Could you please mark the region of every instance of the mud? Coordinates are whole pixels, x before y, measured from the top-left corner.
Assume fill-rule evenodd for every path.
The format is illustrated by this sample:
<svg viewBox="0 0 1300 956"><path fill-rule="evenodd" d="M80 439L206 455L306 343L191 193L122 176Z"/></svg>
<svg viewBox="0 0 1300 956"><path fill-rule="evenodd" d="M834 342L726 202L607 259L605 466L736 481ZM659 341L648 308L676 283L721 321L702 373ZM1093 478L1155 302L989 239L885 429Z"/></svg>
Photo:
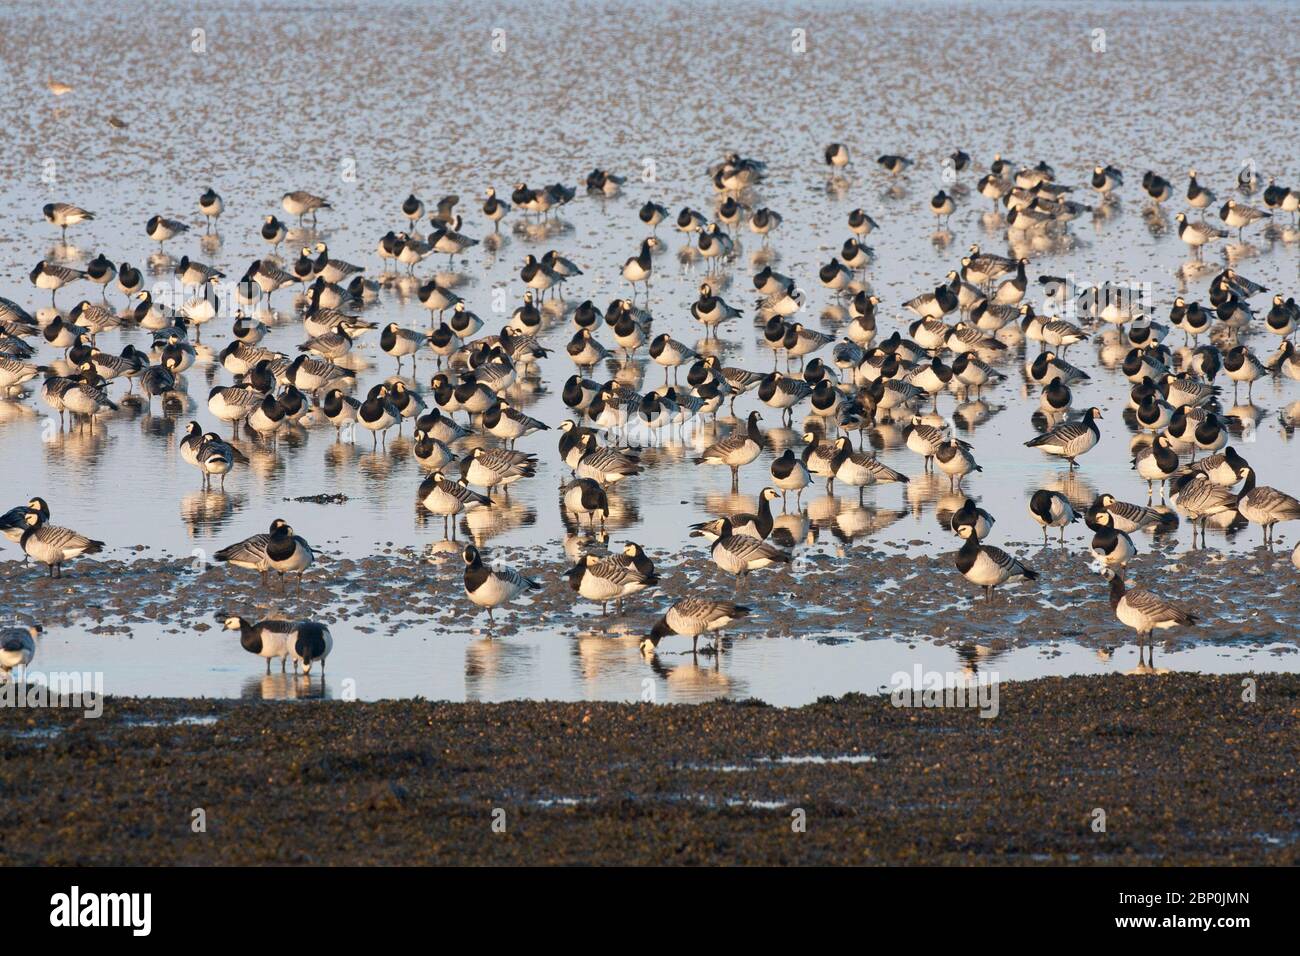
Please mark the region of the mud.
<svg viewBox="0 0 1300 956"><path fill-rule="evenodd" d="M1042 679L1002 687L999 717L981 720L976 710L896 708L887 697L848 696L792 710L735 702L688 706L528 702L487 705L414 701L371 704L109 699L101 720L84 720L70 711L0 711L5 758L0 761L0 854L10 864L1061 864L1295 864L1300 796L1292 781L1300 753L1300 676L1261 676L1254 703L1243 702L1242 676ZM205 832L193 832L194 810L204 810ZM1093 829L1099 808L1105 815L1104 833Z"/></svg>
<svg viewBox="0 0 1300 956"><path fill-rule="evenodd" d="M545 590L498 611L493 624L464 597L459 553L449 548L420 550L388 544L371 558L336 557L323 550L301 584L272 577L265 590L256 574L206 563L206 556L153 557L143 545L133 561L83 559L69 566L66 578L52 580L31 564L0 562L0 583L8 615L37 620L46 627L81 628L90 633L129 633L133 626L162 624L170 630L205 629L227 613L312 617L331 623L363 620L368 633L395 634L412 627L437 627L506 637L523 627L563 631L608 624L648 627L673 598L692 592L737 598L753 607L752 617L731 632L821 640L883 637L1004 642L1011 647L1063 640L1116 645L1134 636L1113 618L1105 584L1086 554L1027 544L1010 547L1041 574L1038 582L1003 586L987 601L956 571L951 554L904 556L867 548L842 549L839 555L798 553L792 569L757 572L740 588L695 545L675 555L651 552L663 579L659 590L628 600L622 621L577 598L561 575L571 560L556 546L527 549L495 548L489 556L541 579ZM1129 572L1129 580L1185 604L1201 621L1197 627L1169 634L1170 640L1300 644L1300 611L1294 599L1296 580L1287 553L1258 550L1240 556L1210 550L1142 556Z"/></svg>

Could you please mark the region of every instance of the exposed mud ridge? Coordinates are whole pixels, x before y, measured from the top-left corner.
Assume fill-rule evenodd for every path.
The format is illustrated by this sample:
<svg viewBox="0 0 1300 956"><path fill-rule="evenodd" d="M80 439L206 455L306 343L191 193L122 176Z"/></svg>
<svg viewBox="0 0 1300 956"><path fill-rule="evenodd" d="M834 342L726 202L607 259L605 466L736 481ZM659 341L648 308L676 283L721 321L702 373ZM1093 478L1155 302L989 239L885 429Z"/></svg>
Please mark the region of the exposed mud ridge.
<svg viewBox="0 0 1300 956"><path fill-rule="evenodd" d="M73 711L0 711L5 757L0 762L0 854L10 864L645 864L860 864L913 863L1296 864L1299 829L1300 676L1259 677L1255 703L1243 702L1242 676L1046 678L1002 687L999 717L981 720L976 710L895 708L887 698L852 695L791 710L737 702L687 706L583 703L269 703L109 698L101 720L85 720ZM207 832L192 832L194 809L204 809ZM807 829L795 833L795 810L803 810ZM1105 832L1093 830L1098 808L1105 813Z"/></svg>
<svg viewBox="0 0 1300 956"><path fill-rule="evenodd" d="M392 633L408 628L478 630L504 637L521 629L587 629L615 623L614 609L602 620L599 607L577 598L561 574L571 563L557 544L529 549L492 548L490 557L540 577L546 589L497 612L495 625L464 597L459 554L452 550L422 552L386 546L367 559L336 558L321 552L298 593L297 581L272 579L264 590L257 574L203 563L187 556L75 562L63 580L51 580L35 567L12 561L0 564L4 617L32 617L48 627L84 627L89 633L127 633L134 624L160 624L173 631L206 630L225 612L351 622L367 632ZM1116 621L1108 603L1106 583L1083 553L1027 545L1013 549L1041 573L1040 581L998 588L990 604L955 571L951 555L904 557L858 547L840 557L808 551L798 554L794 568L756 572L737 594L755 612L735 634L829 640L890 636L948 641L1002 642L1009 647L1064 639L1112 646L1133 636ZM1143 555L1129 570L1128 580L1188 606L1201 623L1167 635L1173 641L1300 644L1300 606L1295 599L1298 579L1286 553L1258 550L1241 556L1209 551ZM674 599L692 592L728 597L736 593L734 579L716 569L703 550L694 546L677 556L650 553L661 569L661 588L629 599L621 626L647 626Z"/></svg>

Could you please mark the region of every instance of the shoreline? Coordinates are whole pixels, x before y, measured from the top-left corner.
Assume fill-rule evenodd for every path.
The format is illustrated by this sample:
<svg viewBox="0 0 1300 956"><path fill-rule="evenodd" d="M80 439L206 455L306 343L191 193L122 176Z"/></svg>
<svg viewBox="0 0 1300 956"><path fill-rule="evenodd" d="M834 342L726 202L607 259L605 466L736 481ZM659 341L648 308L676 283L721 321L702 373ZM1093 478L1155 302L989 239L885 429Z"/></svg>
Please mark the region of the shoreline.
<svg viewBox="0 0 1300 956"><path fill-rule="evenodd" d="M489 704L407 701L319 703L108 697L100 720L82 720L79 711L1 709L4 858L10 864L793 864L1293 864L1298 862L1300 675L1256 676L1254 702L1243 701L1243 675L1169 675L1050 678L1001 685L998 717L984 720L977 709L893 707L888 696L851 695L787 710L748 700L689 705L521 702ZM1105 832L1094 831L1097 809L1105 811ZM194 832L195 810L202 810L205 832Z"/></svg>

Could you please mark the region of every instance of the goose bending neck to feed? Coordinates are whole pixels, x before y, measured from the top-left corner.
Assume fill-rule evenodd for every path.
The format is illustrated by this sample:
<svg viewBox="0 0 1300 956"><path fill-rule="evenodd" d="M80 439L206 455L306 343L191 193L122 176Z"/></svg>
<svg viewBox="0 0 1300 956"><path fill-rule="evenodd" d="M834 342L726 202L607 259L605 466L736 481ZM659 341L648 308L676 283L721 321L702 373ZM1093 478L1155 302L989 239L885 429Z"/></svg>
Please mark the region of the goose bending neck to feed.
<svg viewBox="0 0 1300 956"><path fill-rule="evenodd" d="M717 601L694 597L678 600L653 627L649 634L642 640L640 647L643 654L653 655L663 638L675 634L692 638L692 654L696 653L699 635L712 631L719 631L734 621L750 615L750 607L724 601Z"/></svg>

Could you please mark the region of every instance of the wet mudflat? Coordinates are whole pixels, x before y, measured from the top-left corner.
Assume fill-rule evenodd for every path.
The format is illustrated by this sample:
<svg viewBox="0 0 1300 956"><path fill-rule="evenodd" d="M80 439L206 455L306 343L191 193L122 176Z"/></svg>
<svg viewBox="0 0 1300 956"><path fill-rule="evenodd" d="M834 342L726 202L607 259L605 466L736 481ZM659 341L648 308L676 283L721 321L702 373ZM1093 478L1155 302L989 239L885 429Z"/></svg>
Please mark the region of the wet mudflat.
<svg viewBox="0 0 1300 956"><path fill-rule="evenodd" d="M957 863L1232 864L1297 862L1300 677L1261 675L1253 702L1243 702L1243 676L1178 675L1161 678L1049 678L1002 686L997 717L983 720L977 710L896 708L887 696L854 695L791 709L730 700L689 707L599 703L448 704L416 700L306 706L289 702L108 699L102 719L89 721L70 711L0 712L8 738L0 771L2 852L11 863L339 864L456 863L818 864ZM203 809L207 832L193 832L194 809ZM1105 815L1104 833L1093 829L1099 808Z"/></svg>
<svg viewBox="0 0 1300 956"><path fill-rule="evenodd" d="M272 581L264 590L256 574L192 564L182 556L85 563L61 582L15 562L0 567L0 583L14 607L41 607L46 628L34 667L45 672L100 672L109 695L275 698L353 696L365 700L412 696L451 700L567 699L642 700L649 686L658 701L688 703L723 697L757 697L782 707L806 704L823 695L879 691L898 672L915 668L1014 681L1051 674L1127 673L1142 663L1131 631L1115 621L1104 579L1076 553L1024 542L1023 551L1052 587L1021 585L999 590L990 603L951 572L951 556L903 555L863 548L800 560L790 569L758 574L741 591L704 556L673 557L652 551L670 592L733 595L752 608L751 616L723 633L720 654L706 637L693 657L688 638L667 638L649 658L637 646L662 609L654 594L629 599L623 616L575 598L566 581L551 576L527 604L499 612L492 626L464 600L457 556L402 549L362 559L327 556L332 572L308 576L299 595L296 583ZM1300 671L1300 620L1288 554L1259 551L1246 555L1168 551L1145 579L1148 587L1181 594L1200 623L1157 637L1154 665L1162 671ZM240 647L237 636L219 629L226 614L296 619L309 615L329 625L337 641L323 680L286 677ZM559 549L500 549L504 560L526 569L560 561ZM1227 572L1238 584L1223 588Z"/></svg>
<svg viewBox="0 0 1300 956"><path fill-rule="evenodd" d="M156 83L156 55L82 3L4 9L0 39L14 174L0 185L0 293L35 311L48 305L26 276L38 257L80 268L99 251L144 267L161 300L174 301L173 268L187 254L237 277L254 257L290 263L295 248L327 239L332 253L381 275L377 238L404 225L402 197L460 195L466 233L485 241L454 260L423 263L417 278L388 275L364 319L427 329L414 289L436 272L495 330L521 301L523 257L553 248L585 269L561 303L548 300L541 376L509 397L552 427L568 415L558 386L574 370L563 349L577 302L628 295L617 268L645 234L636 213L644 200L711 210L715 197L703 170L728 148L763 157L773 172L749 200L781 211L787 222L768 244L740 229L736 259L717 275L667 223L648 307L659 330L704 349L689 308L704 277L746 312L713 342L727 363L765 371L772 359L753 323L752 273L766 264L795 277L808 295L805 324L839 336L845 304L815 278L845 238L847 211L861 206L881 222L868 284L881 297L881 338L911 321L899 304L934 285L970 245L1030 260L1030 272L1147 284L1159 322L1177 294L1203 299L1210 276L1225 265L1289 295L1300 232L1286 215L1191 262L1173 227L1174 203L1152 210L1136 184L1148 166L1181 185L1189 163L1225 197L1244 165L1293 183L1289 118L1265 112L1240 122L1241 90L1267 89L1289 102L1292 9L1283 4L1110 5L1004 4L874 6L834 3L774 15L771 6L616 5L594 20L565 4L469 6L449 18L424 5L366 0L348 29L321 29L317 11L276 4L159 8L176 29L168 84ZM209 492L179 459L177 440L190 417L226 433L201 400L210 385L230 379L216 358L231 333L228 314L205 327L178 402L161 410L125 399L93 429L60 430L34 392L20 390L0 403L0 508L44 494L58 521L107 542L101 557L79 561L64 584L40 583L5 542L0 614L47 624L36 667L104 671L110 692L167 696L296 696L296 685L259 680L259 664L211 629L225 610L327 619L339 640L325 693L350 676L360 696L636 698L647 667L634 648L652 613L695 587L730 594L685 526L717 514L753 510L772 457L799 440L807 412L783 429L768 409L765 450L731 496L725 470L696 467L690 459L737 422L727 417L655 439L643 474L614 493L607 541L579 532L559 510L554 431L525 438L520 447L539 456L538 477L513 486L511 500L461 519L457 534L547 582L534 604L503 615L492 645L459 591L456 563L436 557L443 525L420 511L409 429L376 450L364 433L353 443L311 415L272 446L239 432L250 463ZM1123 640L1088 564L1086 531L1070 533L1071 556L1040 557L1025 501L1033 488L1056 488L1081 505L1102 491L1142 502L1123 405L1122 347L1098 334L1067 357L1093 377L1076 398L1105 408L1106 437L1075 475L1027 447L1035 398L1019 367L1036 346L1008 332L1004 381L973 402L942 394L937 410L975 448L983 469L964 488L999 518L993 542L1042 565L1041 588L1011 588L988 610L974 603L948 557L957 544L943 521L961 497L921 471L893 422L865 436L882 461L912 481L833 499L812 488L780 521L798 556L794 572L756 576L745 599L756 612L713 677L660 683L668 701L755 694L775 703L802 704L827 691L875 690L897 664L891 642L908 641L928 666L967 666L953 648L1050 647L996 661L1017 677L1129 666L1092 655ZM1161 540L1140 537L1134 580L1197 607L1207 625L1175 635L1163 658L1173 669L1236 667L1291 669L1296 629L1293 568L1256 550L1258 528L1210 529L1214 555L1186 554L1187 527ZM974 189L975 174L948 183L941 157L961 146L983 167L999 152L1019 165L1047 159L1095 212L1043 241L1015 237ZM600 621L557 578L581 549L618 546L641 541L669 574L621 620ZM273 517L287 517L321 552L300 599L259 592L256 581L203 569L216 549L265 528ZM1285 491L1297 409L1294 382L1273 378L1228 401L1233 442ZM484 188L580 179L594 165L628 177L620 197L581 196L545 223L512 216L495 236L480 210ZM257 231L287 189L322 192L335 208L273 251ZM232 103L263 103L273 117L314 116L323 95L331 104L329 122L260 122L256 136L173 136L176 130L229 128ZM267 315L266 347L296 355L302 300L284 292ZM1215 85L1181 64L1206 36L1232 35L1240 55L1220 63ZM354 351L359 394L397 371L371 334ZM62 242L38 212L49 201L77 201L97 213ZM1101 205L1085 183L1096 162L1121 164L1130 178L1120 202ZM1010 23L1051 24L991 71L971 68L1006 41ZM663 373L642 353L592 373L654 387ZM150 215L181 216L194 228L160 255L143 228ZM734 91L701 79L696 64L764 64ZM218 229L205 233L194 201L211 184L227 201ZM857 161L845 175L827 174L819 150L829 140L849 142ZM98 339L107 351L148 344L150 335L130 322ZM918 157L910 175L892 180L870 161L894 150ZM959 198L947 228L937 228L926 204L940 186ZM431 356L405 382L430 401ZM844 667L841 641L880 636ZM87 286L59 293L61 311L96 292ZM121 23L139 23L143 7L121 4ZM806 52L792 52L792 28L806 29ZM54 78L73 88L56 99L45 85ZM55 62L39 51L82 50ZM772 652L777 635L803 639Z"/></svg>

